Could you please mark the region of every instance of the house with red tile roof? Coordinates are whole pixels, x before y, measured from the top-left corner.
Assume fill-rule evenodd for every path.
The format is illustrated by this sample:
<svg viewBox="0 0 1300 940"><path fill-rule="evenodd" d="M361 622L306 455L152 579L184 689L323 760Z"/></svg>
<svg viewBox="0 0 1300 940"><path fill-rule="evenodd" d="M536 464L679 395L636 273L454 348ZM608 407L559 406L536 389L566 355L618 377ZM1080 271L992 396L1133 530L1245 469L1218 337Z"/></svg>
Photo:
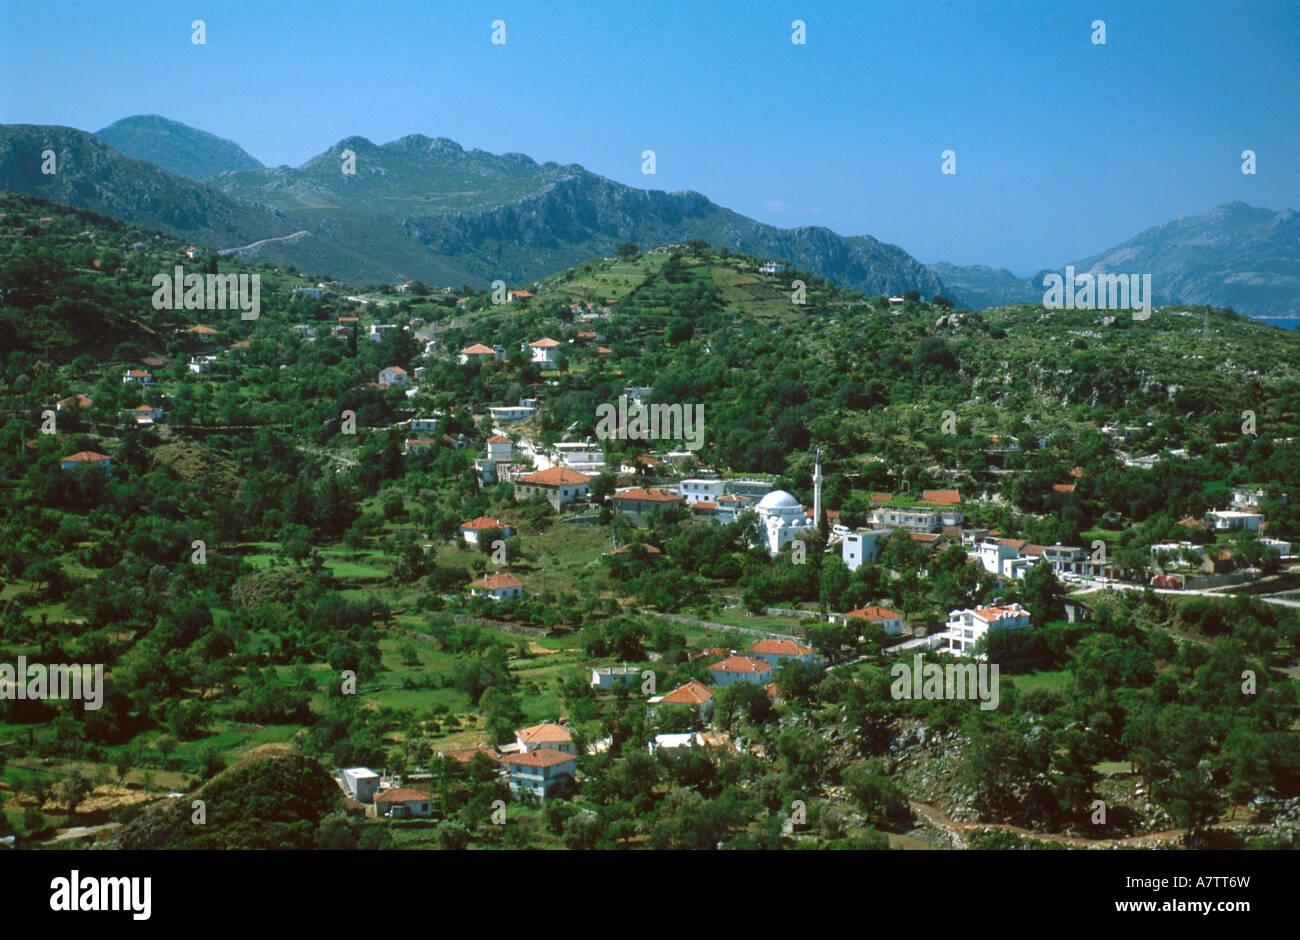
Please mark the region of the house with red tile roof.
<svg viewBox="0 0 1300 940"><path fill-rule="evenodd" d="M614 513L630 516L640 521L646 514L655 509L679 504L680 500L676 494L654 489L633 488L612 494L611 506Z"/></svg>
<svg viewBox="0 0 1300 940"><path fill-rule="evenodd" d="M96 465L103 469L106 474L110 471L111 463L111 458L104 454L92 451L81 451L68 456L61 459L60 465L63 470L90 465Z"/></svg>
<svg viewBox="0 0 1300 940"><path fill-rule="evenodd" d="M940 651L955 654L970 655L977 642L992 630L1018 630L1030 627L1029 613L1015 603L1002 607L984 607L951 611L944 631L932 635L935 645Z"/></svg>
<svg viewBox="0 0 1300 940"><path fill-rule="evenodd" d="M122 377L123 384L133 383L147 386L153 384L154 378L150 372L138 369L132 369L125 372Z"/></svg>
<svg viewBox="0 0 1300 940"><path fill-rule="evenodd" d="M474 344L463 349L459 353L459 363L464 364L474 361L480 362L498 358L500 358L494 349L480 344Z"/></svg>
<svg viewBox="0 0 1300 940"><path fill-rule="evenodd" d="M488 597L495 601L520 597L523 595L523 586L521 581L510 572L498 572L469 583L468 587L472 596L477 597Z"/></svg>
<svg viewBox="0 0 1300 940"><path fill-rule="evenodd" d="M502 755L500 762L506 769L510 791L517 796L529 795L542 800L552 798L564 792L576 780L577 764L577 755L551 747L541 747L525 752Z"/></svg>
<svg viewBox="0 0 1300 940"><path fill-rule="evenodd" d="M403 787L380 790L375 797L373 803L377 817L397 819L410 818L426 818L432 816L430 796L427 791L412 788Z"/></svg>
<svg viewBox="0 0 1300 940"><path fill-rule="evenodd" d="M673 706L695 709L701 720L707 720L711 714L713 707L714 690L697 680L691 680L666 694L648 699L651 713L658 711L653 706Z"/></svg>
<svg viewBox="0 0 1300 940"><path fill-rule="evenodd" d="M874 605L870 605L837 615L832 614L827 618L832 622L836 622L846 625L852 622L875 625L882 628L889 635L899 635L903 633L904 619L900 612Z"/></svg>
<svg viewBox="0 0 1300 940"><path fill-rule="evenodd" d="M502 435L493 435L486 440L487 460L510 462L513 458L513 444L509 437Z"/></svg>
<svg viewBox="0 0 1300 940"><path fill-rule="evenodd" d="M535 342L529 343L522 347L522 351L530 353L531 362L548 366L554 363L561 344L552 338L544 338Z"/></svg>
<svg viewBox="0 0 1300 940"><path fill-rule="evenodd" d="M516 502L536 498L544 499L557 510L568 504L584 502L588 499L591 477L581 472L562 467L552 467L545 470L516 477L514 481L514 495Z"/></svg>
<svg viewBox="0 0 1300 940"><path fill-rule="evenodd" d="M708 667L716 686L725 686L737 682L745 682L762 685L770 681L775 673L772 664L763 660L742 656L731 656Z"/></svg>
<svg viewBox="0 0 1300 940"><path fill-rule="evenodd" d="M554 722L544 722L540 724L516 730L516 743L519 751L526 752L541 748L550 748L576 755L577 749L572 738L572 733L569 728Z"/></svg>
<svg viewBox="0 0 1300 940"><path fill-rule="evenodd" d="M775 638L767 638L756 643L746 652L746 656L766 662L774 666L780 666L786 662L795 661L806 663L812 663L814 659L814 651L812 647L791 639Z"/></svg>
<svg viewBox="0 0 1300 940"><path fill-rule="evenodd" d="M56 404L56 411L60 411L67 407L76 407L80 409L88 409L93 407L93 400L89 397L80 393L78 393L73 396L58 400Z"/></svg>
<svg viewBox="0 0 1300 940"><path fill-rule="evenodd" d="M465 543L477 545L479 541L479 534L492 529L500 530L502 539L508 538L515 534L515 529L499 519L485 516L481 516L460 524L460 532Z"/></svg>
<svg viewBox="0 0 1300 940"><path fill-rule="evenodd" d="M405 370L398 366L390 366L380 371L378 377L378 383L381 387L385 387L402 384L407 384L408 380L408 374Z"/></svg>

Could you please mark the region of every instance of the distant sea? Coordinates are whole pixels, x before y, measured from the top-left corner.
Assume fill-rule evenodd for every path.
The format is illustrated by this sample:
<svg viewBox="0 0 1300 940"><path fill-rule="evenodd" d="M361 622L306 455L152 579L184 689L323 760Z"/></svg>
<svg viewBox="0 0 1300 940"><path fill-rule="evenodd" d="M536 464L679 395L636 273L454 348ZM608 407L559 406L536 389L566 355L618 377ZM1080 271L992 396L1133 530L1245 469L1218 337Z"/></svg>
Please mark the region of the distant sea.
<svg viewBox="0 0 1300 940"><path fill-rule="evenodd" d="M1294 330L1300 328L1300 318L1290 318L1288 319L1269 319L1261 321L1287 329Z"/></svg>

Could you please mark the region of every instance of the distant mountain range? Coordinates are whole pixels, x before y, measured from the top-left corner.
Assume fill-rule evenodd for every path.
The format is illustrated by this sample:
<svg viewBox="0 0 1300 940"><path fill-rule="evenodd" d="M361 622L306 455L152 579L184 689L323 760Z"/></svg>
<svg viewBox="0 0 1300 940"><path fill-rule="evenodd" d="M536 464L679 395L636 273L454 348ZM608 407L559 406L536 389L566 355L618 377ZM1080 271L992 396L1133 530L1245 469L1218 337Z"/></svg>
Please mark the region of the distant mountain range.
<svg viewBox="0 0 1300 940"><path fill-rule="evenodd" d="M1274 211L1235 201L1149 228L1115 247L1071 264L1077 274L1151 273L1155 305L1183 304L1225 307L1262 319L1294 319L1300 316L1300 219L1294 210ZM927 266L942 280L951 297L975 309L1017 302L1041 302L1044 294L1043 277L1050 271L1041 271L1027 279L1019 279L1010 271L982 266L958 266L940 263Z"/></svg>
<svg viewBox="0 0 1300 940"><path fill-rule="evenodd" d="M298 167L265 168L235 143L155 115L124 118L95 135L67 127L0 125L0 188L49 198L169 232L198 244L364 284L412 278L436 284L484 286L495 278L517 285L612 252L621 241L648 247L697 238L804 268L866 293L944 295L973 310L1014 302L1041 302L1045 270L1025 280L1004 269L946 264L923 265L902 249L865 235L845 237L819 226L780 230L721 207L698 193L634 189L590 172L576 164L538 163L524 155L467 151L451 140L413 135L379 146L361 137L350 137ZM1156 303L1212 304L1262 318L1300 317L1300 233L1293 210L1276 212L1235 202L1149 229L1107 252L1073 263L1077 273L1151 273ZM48 148L57 151L58 173L42 174L40 154ZM355 174L342 172L348 154L355 159Z"/></svg>
<svg viewBox="0 0 1300 940"><path fill-rule="evenodd" d="M0 188L50 198L161 229L211 247L241 250L243 258L261 258L364 284L416 277L429 283L484 286L498 278L512 284L525 283L589 259L612 254L621 241L648 247L703 237L711 243L784 261L870 293L940 292L940 280L903 250L865 235L846 238L824 228L777 229L719 207L700 194L635 189L593 174L576 165L539 164L524 155L466 151L450 140L411 136L379 147L362 138L348 138L298 168L240 168L244 160L224 141L172 122L151 118L118 122L124 155L91 134L66 128L15 125L0 127ZM217 171L200 182L165 172L149 161L163 159L170 140L185 140L187 165ZM59 153L59 174L41 175L39 154L48 147ZM355 155L355 175L342 173L345 150ZM306 235L252 246L253 242L303 231Z"/></svg>

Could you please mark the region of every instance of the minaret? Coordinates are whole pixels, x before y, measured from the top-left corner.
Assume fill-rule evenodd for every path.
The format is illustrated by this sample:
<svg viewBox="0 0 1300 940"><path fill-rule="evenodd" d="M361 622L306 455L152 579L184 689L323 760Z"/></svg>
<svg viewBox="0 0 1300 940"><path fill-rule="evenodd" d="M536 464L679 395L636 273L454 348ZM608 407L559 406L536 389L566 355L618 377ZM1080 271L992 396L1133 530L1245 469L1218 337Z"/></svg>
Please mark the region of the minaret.
<svg viewBox="0 0 1300 940"><path fill-rule="evenodd" d="M816 453L815 468L813 477L814 487L813 526L819 529L821 518L821 490L822 476L820 458L820 448Z"/></svg>

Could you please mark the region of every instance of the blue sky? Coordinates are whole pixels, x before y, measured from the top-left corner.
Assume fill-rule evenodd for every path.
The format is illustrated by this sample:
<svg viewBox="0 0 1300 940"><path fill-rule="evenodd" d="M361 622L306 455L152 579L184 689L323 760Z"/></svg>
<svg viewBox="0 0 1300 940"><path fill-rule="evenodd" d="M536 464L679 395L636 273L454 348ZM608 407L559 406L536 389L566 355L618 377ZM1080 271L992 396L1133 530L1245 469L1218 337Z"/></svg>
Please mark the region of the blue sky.
<svg viewBox="0 0 1300 940"><path fill-rule="evenodd" d="M1106 249L1150 225L1236 199L1275 209L1300 207L1300 8L1295 3L1093 2L744 2L681 3L537 2L136 2L125 4L7 1L0 36L0 123L65 124L92 131L131 114L157 113L234 140L267 165L299 164L353 133L381 143L412 133L449 137L468 147L577 164L634 187L699 191L721 205L782 227L813 224L896 243L921 260L1006 266L1022 276ZM1249 147L1258 153L1258 174L1242 175L1240 153ZM940 154L950 148L957 154L957 174L940 174ZM506 21L506 45L490 44L491 22ZM207 23L207 45L190 41L192 19ZM644 149L657 152L656 176L640 173ZM1091 22L1105 20L1107 45L1091 44ZM794 19L806 22L807 45L790 43Z"/></svg>

